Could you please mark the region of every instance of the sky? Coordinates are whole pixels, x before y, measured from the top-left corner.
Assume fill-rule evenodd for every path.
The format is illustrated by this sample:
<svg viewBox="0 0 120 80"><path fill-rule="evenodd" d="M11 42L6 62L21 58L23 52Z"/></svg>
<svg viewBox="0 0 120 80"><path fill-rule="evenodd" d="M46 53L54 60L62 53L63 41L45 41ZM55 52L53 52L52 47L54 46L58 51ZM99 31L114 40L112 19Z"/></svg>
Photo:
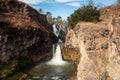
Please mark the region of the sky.
<svg viewBox="0 0 120 80"><path fill-rule="evenodd" d="M61 16L62 18L62 19L66 20L69 15L70 17L70 13L71 14L76 10L82 6L87 4L88 2L88 0L19 0L28 4L34 8L38 10L41 9L43 10L44 14L47 12L51 12L53 17ZM117 0L93 0L95 6L96 5L100 5L100 7L107 6L114 4L116 1Z"/></svg>

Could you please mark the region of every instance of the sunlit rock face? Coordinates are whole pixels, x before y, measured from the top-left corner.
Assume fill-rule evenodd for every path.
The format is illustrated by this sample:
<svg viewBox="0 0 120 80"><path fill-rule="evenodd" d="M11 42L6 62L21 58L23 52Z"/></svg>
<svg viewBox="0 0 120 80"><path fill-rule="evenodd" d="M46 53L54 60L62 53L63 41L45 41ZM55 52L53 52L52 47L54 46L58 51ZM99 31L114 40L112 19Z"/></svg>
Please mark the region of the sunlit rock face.
<svg viewBox="0 0 120 80"><path fill-rule="evenodd" d="M9 61L14 58L22 57L26 57L30 58L34 61L38 61L41 60L46 59L49 54L48 54L52 49L52 45L54 41L55 43L56 38L55 36L47 27L49 23L48 23L45 15L40 14L34 9L26 4L21 2L17 0L1 0L0 3L0 61L5 62Z"/></svg>
<svg viewBox="0 0 120 80"><path fill-rule="evenodd" d="M64 46L67 48L69 47L78 51L80 52L78 54L80 55L79 60L77 67L77 79L80 80L120 80L120 69L119 71L120 65L120 9L120 5L116 5L114 8L114 5L106 8L101 9L101 21L97 23L82 22L78 23L74 29L69 31L66 37L66 41ZM105 18L108 17L104 15L110 15L109 18ZM103 13L105 14L102 14ZM103 17L104 16L106 17Z"/></svg>
<svg viewBox="0 0 120 80"><path fill-rule="evenodd" d="M76 62L74 63L78 64L80 56L79 51L76 49L62 46L62 50L61 48L62 52L63 58L65 60Z"/></svg>

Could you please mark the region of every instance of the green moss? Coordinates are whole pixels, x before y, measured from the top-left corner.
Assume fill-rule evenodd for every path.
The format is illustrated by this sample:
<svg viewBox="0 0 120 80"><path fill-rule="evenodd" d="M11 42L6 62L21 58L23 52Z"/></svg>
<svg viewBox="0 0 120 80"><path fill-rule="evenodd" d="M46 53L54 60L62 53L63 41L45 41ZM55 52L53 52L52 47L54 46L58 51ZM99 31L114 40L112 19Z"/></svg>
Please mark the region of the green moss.
<svg viewBox="0 0 120 80"><path fill-rule="evenodd" d="M21 78L20 76L23 76L23 72L22 71L23 71L29 67L29 65L31 65L32 64L32 60L29 59L29 58L23 58L22 56L21 58L15 59L8 63L10 63L3 66L2 64L0 65L0 79L3 79L3 80L20 80L18 78ZM13 79L14 77L15 79ZM23 70L21 71L21 70Z"/></svg>
<svg viewBox="0 0 120 80"><path fill-rule="evenodd" d="M2 64L0 74L0 78L4 78L3 79L7 77L12 74L15 70L15 68L17 64L13 62L13 63L10 64L5 66L6 65L3 66Z"/></svg>
<svg viewBox="0 0 120 80"><path fill-rule="evenodd" d="M21 80L27 76L26 74L22 72L19 72L9 77L7 80Z"/></svg>

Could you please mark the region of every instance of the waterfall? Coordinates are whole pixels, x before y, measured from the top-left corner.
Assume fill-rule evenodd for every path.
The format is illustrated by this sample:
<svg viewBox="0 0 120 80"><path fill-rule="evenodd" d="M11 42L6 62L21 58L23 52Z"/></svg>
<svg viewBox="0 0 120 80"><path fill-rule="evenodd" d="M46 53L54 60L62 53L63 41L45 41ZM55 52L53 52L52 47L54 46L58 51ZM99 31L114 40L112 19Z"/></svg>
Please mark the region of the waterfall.
<svg viewBox="0 0 120 80"><path fill-rule="evenodd" d="M47 62L47 64L52 65L63 65L67 63L67 62L62 59L62 56L60 46L59 44L55 44L55 46L53 43L53 56L51 60ZM53 30L54 34L58 37L59 36L59 32L56 27L55 23L53 26ZM59 43L63 42L59 39L58 43ZM55 51L55 47L57 45L56 49Z"/></svg>
<svg viewBox="0 0 120 80"><path fill-rule="evenodd" d="M58 37L59 35L59 31L57 29L55 24L53 24L53 30L54 34Z"/></svg>
<svg viewBox="0 0 120 80"><path fill-rule="evenodd" d="M60 45L57 45L55 54L53 55L53 59L55 59L57 61L62 61L62 57L61 52ZM56 53L57 53L57 54L56 55Z"/></svg>
<svg viewBox="0 0 120 80"><path fill-rule="evenodd" d="M53 49L52 52L54 56L55 50L55 46L54 43L52 49Z"/></svg>
<svg viewBox="0 0 120 80"><path fill-rule="evenodd" d="M58 38L59 34L59 30L57 29L55 24L53 24L53 31L54 33ZM59 38L58 43L62 43L62 40L60 39Z"/></svg>
<svg viewBox="0 0 120 80"><path fill-rule="evenodd" d="M52 65L63 65L67 63L67 62L62 60L62 58L60 46L61 45L57 44L56 50L54 54L53 55L52 59L51 60L47 62L47 64Z"/></svg>
<svg viewBox="0 0 120 80"><path fill-rule="evenodd" d="M60 39L57 41L60 43L62 43L62 40Z"/></svg>
<svg viewBox="0 0 120 80"><path fill-rule="evenodd" d="M61 43L63 42L59 39L57 44L53 44L52 48L53 47L52 51L53 49L53 55L52 59L46 62L45 60L45 62L41 62L41 63L37 65L29 71L30 77L27 77L27 80L67 80L68 77L71 77L71 72L72 74L74 70L74 72L76 71L76 67L74 63L72 62L64 61L62 58L61 50L60 46L60 42ZM53 27L55 28L55 24ZM56 32L56 31L54 28L55 32Z"/></svg>

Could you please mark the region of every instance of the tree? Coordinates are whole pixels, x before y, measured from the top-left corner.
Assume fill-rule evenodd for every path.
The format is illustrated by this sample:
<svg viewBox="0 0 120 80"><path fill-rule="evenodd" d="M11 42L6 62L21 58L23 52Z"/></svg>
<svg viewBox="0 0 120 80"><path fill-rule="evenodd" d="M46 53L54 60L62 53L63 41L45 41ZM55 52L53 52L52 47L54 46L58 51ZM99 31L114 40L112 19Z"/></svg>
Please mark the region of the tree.
<svg viewBox="0 0 120 80"><path fill-rule="evenodd" d="M39 13L43 14L43 11L41 7L39 10Z"/></svg>
<svg viewBox="0 0 120 80"><path fill-rule="evenodd" d="M46 12L46 14L48 21L52 21L52 16L51 12Z"/></svg>
<svg viewBox="0 0 120 80"><path fill-rule="evenodd" d="M84 5L80 8L74 11L74 13L73 13L67 18L68 22L72 29L73 28L74 28L75 25L80 21L94 22L100 21L99 20L100 13L98 9L96 9L98 8L94 6L92 0L90 0L88 4L89 5Z"/></svg>
<svg viewBox="0 0 120 80"><path fill-rule="evenodd" d="M52 16L51 12L46 12L46 15L49 19L49 17L53 17Z"/></svg>
<svg viewBox="0 0 120 80"><path fill-rule="evenodd" d="M56 21L61 22L62 21L62 17L61 16L57 16Z"/></svg>
<svg viewBox="0 0 120 80"><path fill-rule="evenodd" d="M54 17L51 19L54 21L56 21L56 18Z"/></svg>

